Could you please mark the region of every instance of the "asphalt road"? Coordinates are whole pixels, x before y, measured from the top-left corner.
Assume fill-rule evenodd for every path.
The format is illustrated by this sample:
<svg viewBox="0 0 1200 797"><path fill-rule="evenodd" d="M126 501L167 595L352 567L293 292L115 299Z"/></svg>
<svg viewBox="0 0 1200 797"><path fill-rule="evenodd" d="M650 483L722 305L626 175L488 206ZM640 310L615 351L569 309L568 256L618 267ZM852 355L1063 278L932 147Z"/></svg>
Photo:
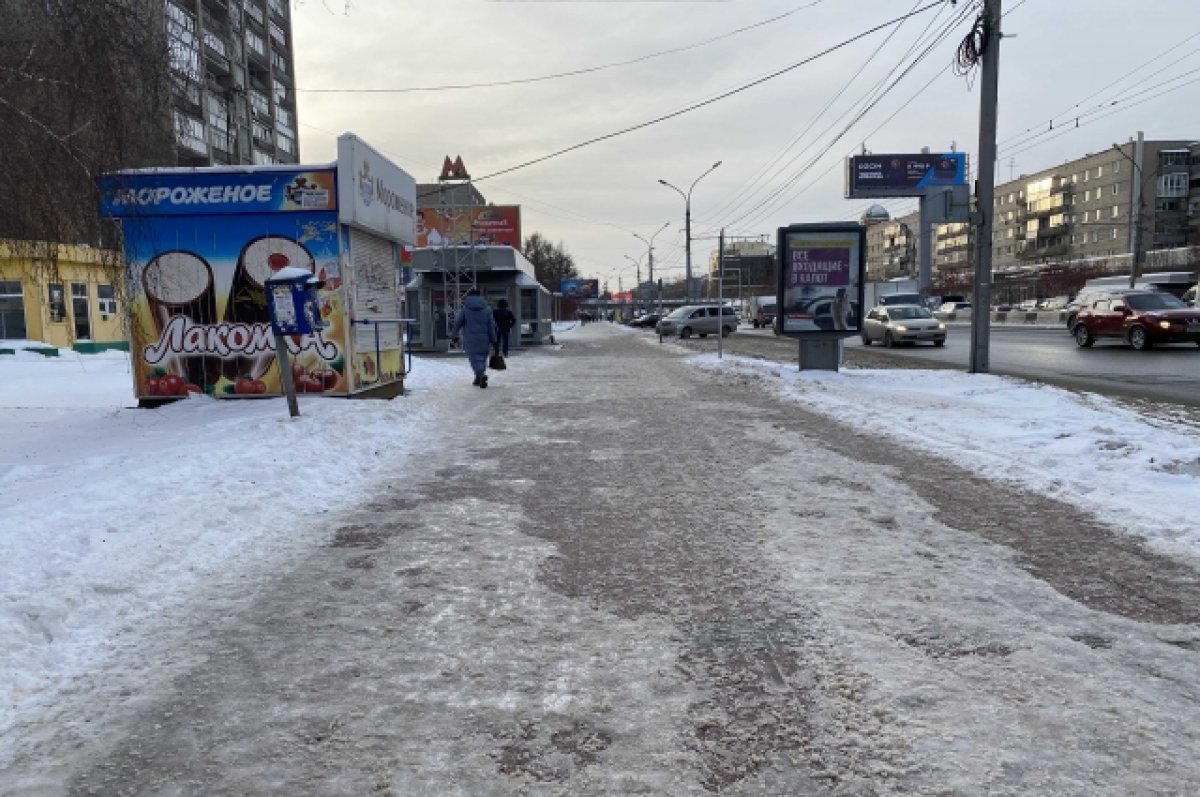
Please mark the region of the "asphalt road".
<svg viewBox="0 0 1200 797"><path fill-rule="evenodd" d="M1062 387L1116 396L1200 408L1200 347L1190 344L1165 346L1139 352L1122 343L1103 341L1088 349L1080 349L1066 331L1057 327L1029 327L992 325L989 350L989 372L1037 381ZM952 323L945 348L923 345L886 349L877 343L866 348L857 337L847 339L847 362L852 365L897 365L901 367L939 367L968 370L970 358L971 331L968 323ZM775 340L771 332L742 327L734 338L725 339L725 346L740 347L735 338L744 338L752 351L768 345L770 351L779 350L788 357L795 357L797 343L789 339ZM771 344L758 344L763 340L772 340Z"/></svg>

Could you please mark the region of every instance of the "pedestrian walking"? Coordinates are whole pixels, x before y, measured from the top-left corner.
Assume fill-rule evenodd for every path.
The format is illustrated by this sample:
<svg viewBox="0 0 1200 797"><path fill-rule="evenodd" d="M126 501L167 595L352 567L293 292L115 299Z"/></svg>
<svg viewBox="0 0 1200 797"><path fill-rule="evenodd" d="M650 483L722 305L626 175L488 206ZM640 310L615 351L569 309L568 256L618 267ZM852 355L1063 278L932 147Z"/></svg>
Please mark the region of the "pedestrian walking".
<svg viewBox="0 0 1200 797"><path fill-rule="evenodd" d="M497 302L497 308L493 310L493 316L498 330L499 340L496 351L506 357L509 353L510 332L516 324L516 317L509 307L507 299L501 298Z"/></svg>
<svg viewBox="0 0 1200 797"><path fill-rule="evenodd" d="M467 293L461 309L455 320L452 332L453 339L457 342L461 334L463 347L475 376L473 384L486 389L488 379L486 371L490 351L498 342L498 333L492 310L487 304L477 288L471 288Z"/></svg>

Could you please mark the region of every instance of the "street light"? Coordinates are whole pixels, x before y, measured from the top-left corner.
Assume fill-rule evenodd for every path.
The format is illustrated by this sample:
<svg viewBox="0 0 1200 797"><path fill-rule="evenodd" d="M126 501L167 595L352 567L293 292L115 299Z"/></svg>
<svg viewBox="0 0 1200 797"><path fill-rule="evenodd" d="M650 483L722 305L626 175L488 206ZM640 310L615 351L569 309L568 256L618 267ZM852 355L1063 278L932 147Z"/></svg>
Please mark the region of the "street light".
<svg viewBox="0 0 1200 797"><path fill-rule="evenodd" d="M1134 148L1135 158L1130 158L1117 143L1113 143L1111 147L1132 164L1134 169L1131 194L1131 222L1132 226L1131 247L1130 289L1135 287L1139 265L1141 244L1141 219L1142 167L1141 162L1142 134L1139 130L1137 141Z"/></svg>
<svg viewBox="0 0 1200 797"><path fill-rule="evenodd" d="M661 227L648 239L635 232L632 235L647 244L648 248L648 281L654 285L653 260L653 242L657 235L667 228L671 222L668 221Z"/></svg>
<svg viewBox="0 0 1200 797"><path fill-rule="evenodd" d="M689 302L693 297L692 271L691 264L690 200L692 190L701 179L721 165L722 161L717 161L706 171L699 176L691 185L686 193L667 181L659 179L658 182L674 190L684 198L685 202L685 248L686 266L685 277L686 295Z"/></svg>

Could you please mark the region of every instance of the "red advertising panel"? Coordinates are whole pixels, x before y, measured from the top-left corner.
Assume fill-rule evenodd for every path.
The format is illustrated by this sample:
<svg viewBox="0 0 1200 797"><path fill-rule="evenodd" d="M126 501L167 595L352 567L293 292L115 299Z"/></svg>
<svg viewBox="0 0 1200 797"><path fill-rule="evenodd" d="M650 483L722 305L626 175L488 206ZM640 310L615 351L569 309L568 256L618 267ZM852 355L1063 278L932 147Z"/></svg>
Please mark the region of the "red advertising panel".
<svg viewBox="0 0 1200 797"><path fill-rule="evenodd" d="M417 247L449 245L506 245L520 250L522 243L520 225L520 207L489 205L478 207L442 208L422 208L417 210Z"/></svg>

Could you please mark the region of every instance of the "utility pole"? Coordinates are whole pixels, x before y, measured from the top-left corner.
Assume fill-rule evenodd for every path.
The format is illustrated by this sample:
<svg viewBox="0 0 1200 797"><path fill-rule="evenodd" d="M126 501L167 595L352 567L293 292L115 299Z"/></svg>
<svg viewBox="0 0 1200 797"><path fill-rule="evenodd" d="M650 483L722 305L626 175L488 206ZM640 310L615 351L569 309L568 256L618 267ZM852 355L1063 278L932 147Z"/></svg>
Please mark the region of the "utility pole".
<svg viewBox="0 0 1200 797"><path fill-rule="evenodd" d="M994 198L995 178L999 47L1002 36L1000 27L1002 0L984 0L982 12L983 24L981 48L981 94L976 201L978 229L972 320L972 339L969 372L986 374L989 370L989 351L993 221L995 206Z"/></svg>
<svg viewBox="0 0 1200 797"><path fill-rule="evenodd" d="M1141 225L1142 181L1144 150L1144 140L1143 131L1138 131L1133 154L1133 163L1134 169L1131 201L1132 205L1131 220L1132 227L1131 238L1131 250L1130 289L1134 288L1141 265L1141 252L1142 240Z"/></svg>

